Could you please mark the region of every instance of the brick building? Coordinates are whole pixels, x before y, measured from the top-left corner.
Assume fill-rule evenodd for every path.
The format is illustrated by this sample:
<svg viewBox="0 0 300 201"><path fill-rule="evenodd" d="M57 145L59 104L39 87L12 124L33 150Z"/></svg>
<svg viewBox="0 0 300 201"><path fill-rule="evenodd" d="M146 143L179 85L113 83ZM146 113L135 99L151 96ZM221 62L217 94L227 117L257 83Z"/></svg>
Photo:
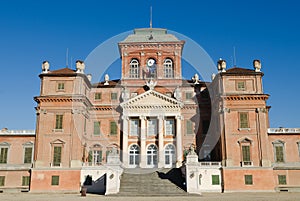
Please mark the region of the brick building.
<svg viewBox="0 0 300 201"><path fill-rule="evenodd" d="M39 76L41 80L41 88L40 95L34 98L37 103L37 124L35 142L34 162L32 167L30 188L31 192L48 191L79 191L87 177L91 177L93 182L97 182L107 170L107 157L113 150L119 154L123 169L175 168L184 165L186 155L191 147L195 148L202 168L198 175L200 188L215 189L226 192L235 191L259 191L300 190L300 164L300 129L270 129L268 115L270 107L266 103L269 96L263 92L261 65L259 60L253 60L253 69L235 67L227 69L225 60L219 60L217 66L219 74L212 76L212 82L203 82L197 74L190 80L183 79L182 72L181 57L185 42L168 33L165 29L146 28L136 30L125 39L117 44L120 51L122 73L120 80L110 80L107 74L103 82L91 83L91 76L84 73L85 66L82 61L76 61L76 69L63 68L55 70L50 69L48 61L43 63L43 71Z"/></svg>

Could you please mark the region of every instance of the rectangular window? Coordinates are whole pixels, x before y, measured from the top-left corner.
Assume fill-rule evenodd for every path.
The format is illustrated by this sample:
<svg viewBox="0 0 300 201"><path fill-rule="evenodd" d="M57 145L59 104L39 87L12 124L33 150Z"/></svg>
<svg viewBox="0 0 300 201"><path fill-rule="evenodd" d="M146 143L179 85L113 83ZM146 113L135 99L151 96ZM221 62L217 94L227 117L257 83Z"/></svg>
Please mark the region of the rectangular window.
<svg viewBox="0 0 300 201"><path fill-rule="evenodd" d="M0 186L4 186L5 184L5 176L0 176Z"/></svg>
<svg viewBox="0 0 300 201"><path fill-rule="evenodd" d="M219 175L212 175L212 185L220 185L220 180Z"/></svg>
<svg viewBox="0 0 300 201"><path fill-rule="evenodd" d="M31 147L25 147L24 152L24 163L31 163L32 161L32 152L33 148Z"/></svg>
<svg viewBox="0 0 300 201"><path fill-rule="evenodd" d="M94 122L94 134L95 136L99 136L100 134L100 122Z"/></svg>
<svg viewBox="0 0 300 201"><path fill-rule="evenodd" d="M239 113L239 128L249 128L248 117L248 113Z"/></svg>
<svg viewBox="0 0 300 201"><path fill-rule="evenodd" d="M115 121L111 121L113 122L110 122L110 135L117 135L117 123Z"/></svg>
<svg viewBox="0 0 300 201"><path fill-rule="evenodd" d="M111 100L117 100L117 93L113 92L111 94Z"/></svg>
<svg viewBox="0 0 300 201"><path fill-rule="evenodd" d="M93 161L94 165L100 165L102 161L102 151L100 150L94 150L93 153Z"/></svg>
<svg viewBox="0 0 300 201"><path fill-rule="evenodd" d="M250 146L248 145L244 145L246 146L242 146L242 161L251 161L250 156Z"/></svg>
<svg viewBox="0 0 300 201"><path fill-rule="evenodd" d="M22 186L29 186L30 182L30 177L28 176L22 176Z"/></svg>
<svg viewBox="0 0 300 201"><path fill-rule="evenodd" d="M147 129L148 133L147 131L148 136L153 136L157 134L157 119L151 118L147 121L148 125Z"/></svg>
<svg viewBox="0 0 300 201"><path fill-rule="evenodd" d="M63 83L58 83L57 86L57 90L62 91L65 89L65 84Z"/></svg>
<svg viewBox="0 0 300 201"><path fill-rule="evenodd" d="M210 123L210 121L208 120L203 120L202 123L202 132L205 136L207 134L209 129Z"/></svg>
<svg viewBox="0 0 300 201"><path fill-rule="evenodd" d="M281 185L286 185L287 184L286 179L286 175L278 175L278 184Z"/></svg>
<svg viewBox="0 0 300 201"><path fill-rule="evenodd" d="M139 119L131 119L130 122L130 135L133 136L138 136L139 134L139 127L140 127L139 123Z"/></svg>
<svg viewBox="0 0 300 201"><path fill-rule="evenodd" d="M193 96L193 93L191 92L187 92L185 93L186 97L186 100L191 100Z"/></svg>
<svg viewBox="0 0 300 201"><path fill-rule="evenodd" d="M284 162L284 158L283 145L276 145L275 148L275 156L276 162Z"/></svg>
<svg viewBox="0 0 300 201"><path fill-rule="evenodd" d="M51 183L52 186L57 185L59 185L59 176L52 176Z"/></svg>
<svg viewBox="0 0 300 201"><path fill-rule="evenodd" d="M6 164L7 163L8 153L8 148L6 147L2 147L0 150L0 164Z"/></svg>
<svg viewBox="0 0 300 201"><path fill-rule="evenodd" d="M193 122L191 120L187 120L186 123L186 134L194 134L193 131Z"/></svg>
<svg viewBox="0 0 300 201"><path fill-rule="evenodd" d="M166 135L175 135L175 120L170 118L166 119Z"/></svg>
<svg viewBox="0 0 300 201"><path fill-rule="evenodd" d="M62 147L60 146L54 146L53 157L53 166L60 166L61 162Z"/></svg>
<svg viewBox="0 0 300 201"><path fill-rule="evenodd" d="M56 115L56 120L55 129L63 129L63 115Z"/></svg>
<svg viewBox="0 0 300 201"><path fill-rule="evenodd" d="M252 185L253 183L253 179L252 175L244 175L245 183L245 185Z"/></svg>
<svg viewBox="0 0 300 201"><path fill-rule="evenodd" d="M236 84L237 90L240 91L245 91L246 89L245 85L245 81L238 81Z"/></svg>
<svg viewBox="0 0 300 201"><path fill-rule="evenodd" d="M94 98L96 100L101 100L102 96L102 93L95 93Z"/></svg>

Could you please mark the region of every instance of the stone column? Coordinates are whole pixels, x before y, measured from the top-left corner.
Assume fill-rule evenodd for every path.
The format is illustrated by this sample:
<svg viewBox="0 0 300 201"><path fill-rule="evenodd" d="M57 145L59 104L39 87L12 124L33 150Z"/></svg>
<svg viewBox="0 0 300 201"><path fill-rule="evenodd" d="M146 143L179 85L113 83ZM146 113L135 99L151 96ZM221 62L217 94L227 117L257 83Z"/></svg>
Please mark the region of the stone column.
<svg viewBox="0 0 300 201"><path fill-rule="evenodd" d="M176 117L176 150L177 158L176 167L180 167L182 164L183 159L182 144L182 135L181 126L181 122L183 119L183 117L179 115L177 116Z"/></svg>
<svg viewBox="0 0 300 201"><path fill-rule="evenodd" d="M159 117L158 115L158 127L159 143L159 150L158 157L159 155L158 162L158 168L163 168L165 163L164 158L164 127L163 129L164 125L164 118L161 114Z"/></svg>
<svg viewBox="0 0 300 201"><path fill-rule="evenodd" d="M128 138L129 130L128 128L129 118L128 116L124 116L122 117L123 123L123 140L122 149L123 147L122 154L122 161L124 166L127 167L128 167Z"/></svg>
<svg viewBox="0 0 300 201"><path fill-rule="evenodd" d="M140 166L141 168L145 168L146 166L146 157L147 159L146 154L146 118L145 116L141 116L140 118L141 122L140 139Z"/></svg>

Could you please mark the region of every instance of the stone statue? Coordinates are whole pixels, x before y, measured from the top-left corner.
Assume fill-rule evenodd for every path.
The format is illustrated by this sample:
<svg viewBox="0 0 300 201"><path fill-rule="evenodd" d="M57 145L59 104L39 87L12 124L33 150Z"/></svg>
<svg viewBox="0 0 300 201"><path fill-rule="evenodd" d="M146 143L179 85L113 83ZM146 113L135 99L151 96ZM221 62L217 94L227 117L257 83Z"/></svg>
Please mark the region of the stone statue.
<svg viewBox="0 0 300 201"><path fill-rule="evenodd" d="M79 60L77 60L76 63L76 72L79 73L84 73L85 65L83 61Z"/></svg>
<svg viewBox="0 0 300 201"><path fill-rule="evenodd" d="M129 90L128 89L124 87L122 91L122 95L121 96L123 101L127 101L129 98Z"/></svg>
<svg viewBox="0 0 300 201"><path fill-rule="evenodd" d="M108 83L109 79L109 75L107 73L104 78L105 80L104 86L105 85L109 85L109 81Z"/></svg>
<svg viewBox="0 0 300 201"><path fill-rule="evenodd" d="M197 73L192 77L192 79L194 83L195 84L199 84L199 77Z"/></svg>
<svg viewBox="0 0 300 201"><path fill-rule="evenodd" d="M261 72L261 64L260 60L254 60L253 62L253 66L255 70L255 72Z"/></svg>
<svg viewBox="0 0 300 201"><path fill-rule="evenodd" d="M221 72L226 72L226 61L220 58L218 62L218 71Z"/></svg>
<svg viewBox="0 0 300 201"><path fill-rule="evenodd" d="M174 92L174 96L177 100L181 101L182 100L181 91L179 87L176 87L176 88Z"/></svg>
<svg viewBox="0 0 300 201"><path fill-rule="evenodd" d="M48 61L44 61L42 64L42 73L48 73L49 71L49 69L50 65Z"/></svg>

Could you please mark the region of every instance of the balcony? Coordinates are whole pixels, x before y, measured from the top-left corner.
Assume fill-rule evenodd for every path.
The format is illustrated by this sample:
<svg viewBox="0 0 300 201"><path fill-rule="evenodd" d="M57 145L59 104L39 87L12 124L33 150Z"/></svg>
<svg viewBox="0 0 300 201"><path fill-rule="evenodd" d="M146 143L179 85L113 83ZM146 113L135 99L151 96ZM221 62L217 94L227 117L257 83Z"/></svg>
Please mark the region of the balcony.
<svg viewBox="0 0 300 201"><path fill-rule="evenodd" d="M0 135L35 135L35 130L13 130L4 129L0 130Z"/></svg>
<svg viewBox="0 0 300 201"><path fill-rule="evenodd" d="M221 167L221 162L216 162L208 161L206 162L199 162L199 165L203 167Z"/></svg>
<svg viewBox="0 0 300 201"><path fill-rule="evenodd" d="M253 161L242 161L241 164L242 167L249 167L253 166Z"/></svg>
<svg viewBox="0 0 300 201"><path fill-rule="evenodd" d="M300 134L300 128L268 128L268 134Z"/></svg>

